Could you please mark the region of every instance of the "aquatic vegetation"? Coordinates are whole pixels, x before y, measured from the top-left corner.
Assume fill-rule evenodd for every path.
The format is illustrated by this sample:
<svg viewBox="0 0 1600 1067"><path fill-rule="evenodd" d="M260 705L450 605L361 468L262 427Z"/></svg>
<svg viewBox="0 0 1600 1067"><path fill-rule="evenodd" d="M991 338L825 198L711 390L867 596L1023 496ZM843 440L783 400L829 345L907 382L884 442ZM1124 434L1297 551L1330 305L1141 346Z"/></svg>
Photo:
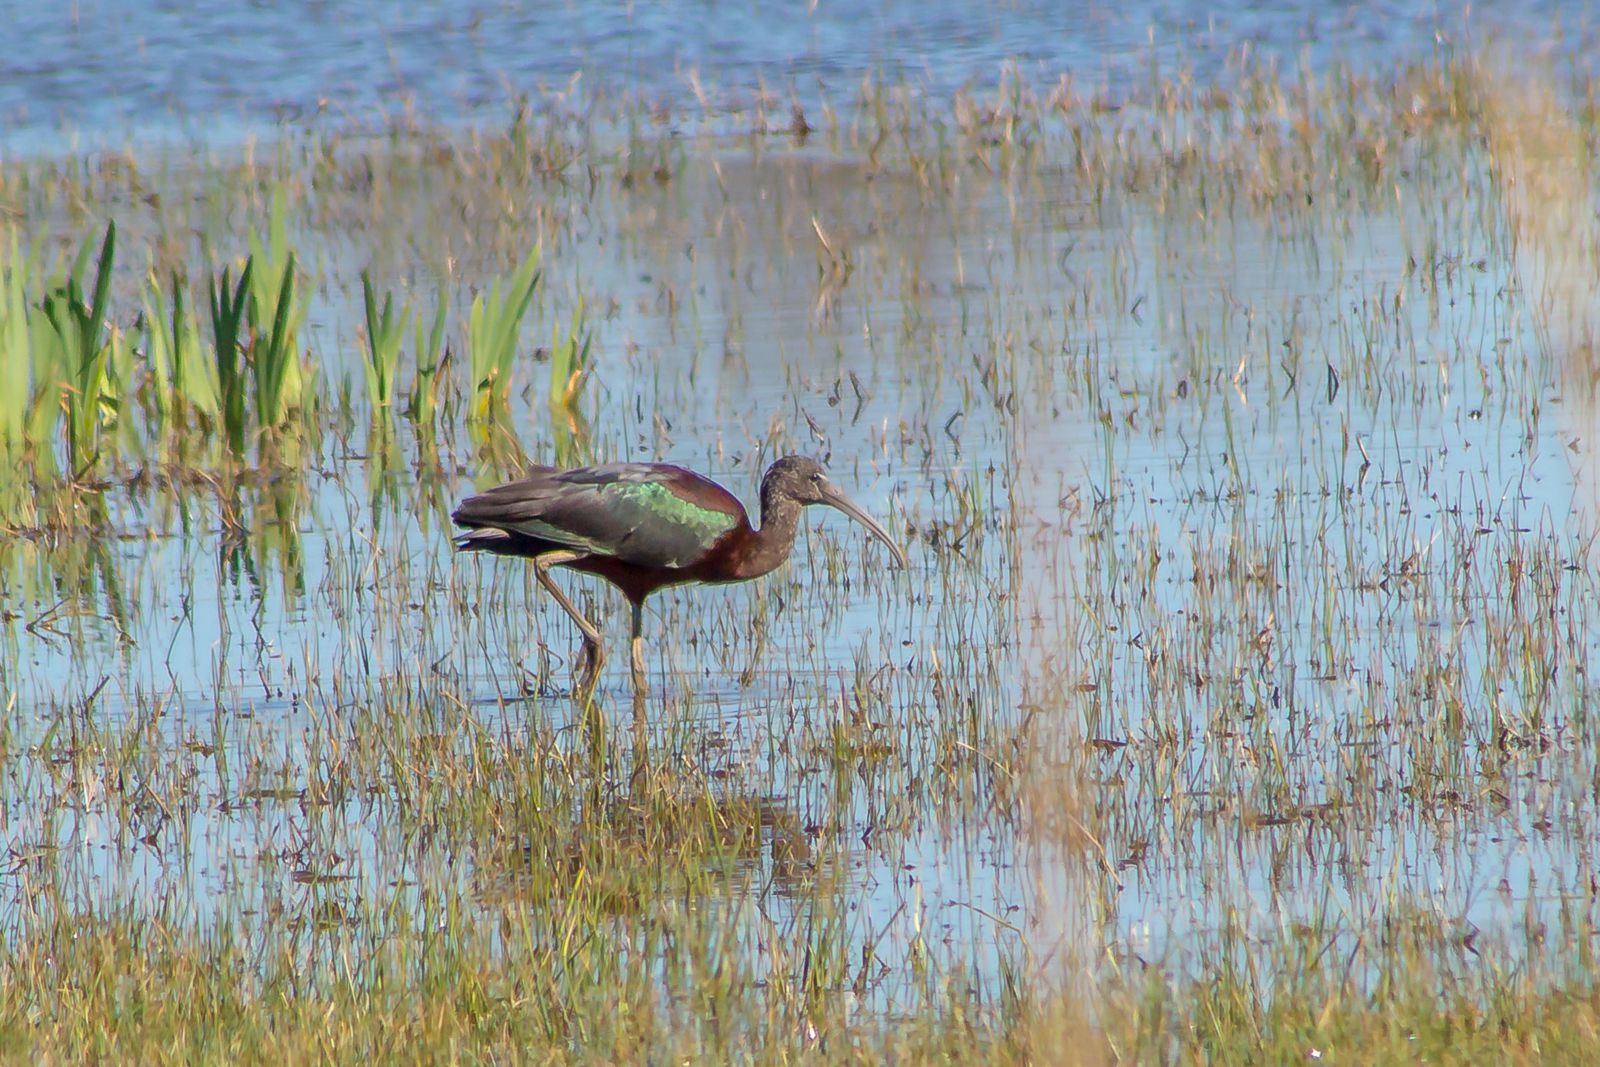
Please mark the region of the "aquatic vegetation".
<svg viewBox="0 0 1600 1067"><path fill-rule="evenodd" d="M7 458L15 457L22 446L32 436L29 426L34 405L34 399L28 281L36 268L20 254L17 235L14 231L10 236L8 255L0 268L0 340L0 442Z"/></svg>
<svg viewBox="0 0 1600 1067"><path fill-rule="evenodd" d="M275 430L283 424L291 410L298 406L301 387L300 354L296 344L298 329L297 319L303 312L297 311L295 296L295 259L291 252L277 277L281 278L275 297L265 301L254 283L248 306L252 340L244 355L253 373L257 424L264 430ZM272 271L252 272L254 256L241 276L241 281L255 282Z"/></svg>
<svg viewBox="0 0 1600 1067"><path fill-rule="evenodd" d="M75 478L88 474L99 458L101 424L115 418L119 398L108 390L113 343L107 320L111 273L115 259L115 222L108 224L99 251L92 290L85 290L82 283L92 245L85 243L63 280L48 286L37 311L48 328L32 331L36 378L40 387L57 397L64 424L67 468Z"/></svg>
<svg viewBox="0 0 1600 1067"><path fill-rule="evenodd" d="M406 411L407 418L416 426L420 434L431 434L438 416L441 390L447 379L445 372L448 352L444 347L446 316L446 301L441 294L431 325L425 335L422 315L418 315L416 321L414 347L416 366L416 374Z"/></svg>
<svg viewBox="0 0 1600 1067"><path fill-rule="evenodd" d="M251 255L240 275L242 287L248 281L249 300L246 306L250 331L249 345L243 352L253 377L257 426L264 431L274 431L284 424L292 410L301 409L307 399L298 338L306 313L305 303L296 294L296 256L288 241L286 191L280 186L273 189L265 235L250 234Z"/></svg>
<svg viewBox="0 0 1600 1067"><path fill-rule="evenodd" d="M220 386L218 380L219 362L207 357L198 320L191 309L185 281L175 273L170 276L170 286L164 293L153 273L147 282L143 305L143 344L148 357L153 423L181 446L220 421Z"/></svg>
<svg viewBox="0 0 1600 1067"><path fill-rule="evenodd" d="M365 324L364 369L368 390L368 396L376 417L386 417L391 413L402 342L407 324L414 317L410 307L405 305L396 315L391 294L385 293L381 312L378 307L372 282L367 271L361 277Z"/></svg>
<svg viewBox="0 0 1600 1067"><path fill-rule="evenodd" d="M246 404L250 381L244 346L247 335L246 310L254 264L253 259L246 261L236 284L230 284L229 268L224 267L219 276L208 278L213 344L213 355L224 432L231 456L243 458L246 454Z"/></svg>
<svg viewBox="0 0 1600 1067"><path fill-rule="evenodd" d="M586 306L581 297L574 306L569 324L564 332L559 325L553 327L550 348L549 389L548 406L553 422L555 466L576 466L587 460L590 429L582 408L582 392L592 373L591 356L593 336L586 323Z"/></svg>
<svg viewBox="0 0 1600 1067"><path fill-rule="evenodd" d="M1445 47L1392 70L1281 70L1241 54L1215 82L1158 64L1134 87L1005 77L942 97L874 78L827 102L765 94L736 109L696 75L689 107L554 92L478 129L442 129L408 115L379 131L295 127L267 154L5 161L0 317L0 775L11 832L0 884L0 1048L70 1057L948 1062L1588 1061L1596 1048L1591 842L1600 826L1591 670L1600 642L1585 272L1593 265L1592 78L1568 95ZM707 471L749 503L768 460L813 453L907 546L908 570L890 573L844 523L800 522L804 550L762 582L651 597L647 701L632 705L626 662L599 674L600 730L565 686L574 637L527 567L455 561L450 508L525 463L669 459ZM616 634L629 606L597 582L564 584L585 617Z"/></svg>
<svg viewBox="0 0 1600 1067"><path fill-rule="evenodd" d="M493 280L485 291L474 296L469 312L467 339L473 395L471 414L476 419L489 420L504 412L509 399L518 358L522 354L521 339L522 325L540 280L540 247L536 245L511 276Z"/></svg>

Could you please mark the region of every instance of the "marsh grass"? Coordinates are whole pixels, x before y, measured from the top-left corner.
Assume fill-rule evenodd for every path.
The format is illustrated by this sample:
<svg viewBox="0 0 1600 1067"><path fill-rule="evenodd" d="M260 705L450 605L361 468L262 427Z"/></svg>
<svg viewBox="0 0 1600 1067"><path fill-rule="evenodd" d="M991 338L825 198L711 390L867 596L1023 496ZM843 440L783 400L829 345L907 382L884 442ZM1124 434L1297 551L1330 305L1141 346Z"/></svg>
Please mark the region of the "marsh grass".
<svg viewBox="0 0 1600 1067"><path fill-rule="evenodd" d="M530 307L541 277L539 269L541 249L536 245L510 277L492 280L486 292L474 296L468 319L468 338L473 396L472 417L486 421L506 410L518 357L522 352L521 338L524 319Z"/></svg>
<svg viewBox="0 0 1600 1067"><path fill-rule="evenodd" d="M245 314L254 264L250 259L241 270L237 284L230 284L229 268L224 267L219 276L208 279L214 359L223 427L230 452L235 456L245 456L246 448L248 379L246 374L247 364L243 349L246 326Z"/></svg>
<svg viewBox="0 0 1600 1067"><path fill-rule="evenodd" d="M424 333L424 319L417 315L414 345L416 373L406 412L407 416L422 436L432 435L438 414L443 385L448 379L445 373L449 353L444 344L446 321L446 302L441 294L430 328Z"/></svg>
<svg viewBox="0 0 1600 1067"><path fill-rule="evenodd" d="M89 473L99 457L102 420L114 420L119 397L107 394L107 388L117 368L113 359L116 350L113 338L108 335L107 313L115 251L115 223L108 224L101 242L90 289L83 284L92 247L87 241L62 279L48 286L38 308L40 328L32 332L30 351L37 360L36 378L42 394L56 401L65 431L66 457L69 471L75 476Z"/></svg>
<svg viewBox="0 0 1600 1067"><path fill-rule="evenodd" d="M1597 621L1583 389L1582 289L1532 267L1583 262L1584 227L1550 224L1515 189L1554 189L1574 221L1595 189L1585 156L1559 153L1545 185L1534 162L1593 133L1593 113L1535 87L1519 101L1471 57L1445 54L1397 71L1289 74L1241 60L1221 86L1153 72L1148 89L1120 101L1016 78L945 101L868 80L850 103L783 125L767 98L733 137L677 137L648 109L605 115L520 106L504 131L320 131L269 156L128 168L121 160L8 162L3 342L0 431L11 461L61 445L70 469L9 461L0 488L9 536L0 552L0 774L9 838L0 880L0 1053L19 1061L445 1061L1584 1062L1595 1053L1592 686ZM636 719L616 669L588 709L565 688L576 637L522 565L449 556L449 507L469 487L535 458L666 456L708 470L750 500L766 457L800 449L831 456L835 475L912 547L905 574L841 523L807 514L794 560L759 584L662 592L647 613L652 693ZM596 582L567 585L615 643L627 610ZM36 356L36 338L61 323L79 359Z"/></svg>
<svg viewBox="0 0 1600 1067"><path fill-rule="evenodd" d="M218 381L219 361L207 359L201 338L200 326L189 302L186 283L176 274L171 275L169 288L163 292L155 275L150 275L143 304L144 343L148 358L154 411L152 417L161 432L183 444L197 431L220 424L221 388Z"/></svg>
<svg viewBox="0 0 1600 1067"><path fill-rule="evenodd" d="M35 432L30 429L31 417L35 407L32 374L28 281L35 271L31 259L38 254L36 249L29 260L22 257L17 235L14 231L10 236L9 250L0 278L3 282L4 315L0 354L0 440L4 440L7 457L15 456Z"/></svg>
<svg viewBox="0 0 1600 1067"><path fill-rule="evenodd" d="M250 255L246 269L241 272L241 287L248 280L249 301L246 305L251 335L246 357L253 375L257 425L268 433L282 426L291 411L302 407L309 398L298 338L306 315L306 303L296 292L296 255L288 240L287 191L281 185L273 189L264 233L250 234Z"/></svg>
<svg viewBox="0 0 1600 1067"><path fill-rule="evenodd" d="M413 314L408 305L395 312L392 294L385 293L380 311L371 277L364 271L361 277L365 327L363 355L368 398L377 417L386 418L391 417L401 346L406 327Z"/></svg>

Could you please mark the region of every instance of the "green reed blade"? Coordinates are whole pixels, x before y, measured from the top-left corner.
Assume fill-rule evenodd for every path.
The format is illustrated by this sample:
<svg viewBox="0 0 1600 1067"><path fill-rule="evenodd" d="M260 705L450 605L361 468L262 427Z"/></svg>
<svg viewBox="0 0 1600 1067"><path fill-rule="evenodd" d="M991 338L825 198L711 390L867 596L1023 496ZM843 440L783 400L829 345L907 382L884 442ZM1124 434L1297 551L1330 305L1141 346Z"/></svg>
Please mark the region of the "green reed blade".
<svg viewBox="0 0 1600 1067"><path fill-rule="evenodd" d="M363 271L361 276L366 327L363 369L367 380L369 396L376 411L389 409L392 404L394 384L406 321L413 315L409 303L395 313L392 294L385 294L381 311L377 307L375 291L368 272Z"/></svg>
<svg viewBox="0 0 1600 1067"><path fill-rule="evenodd" d="M475 417L483 418L504 405L509 397L513 369L520 342L521 326L540 279L539 264L541 249L536 245L510 279L495 279L486 295L481 293L475 298L469 312L469 356L475 394L473 412Z"/></svg>
<svg viewBox="0 0 1600 1067"><path fill-rule="evenodd" d="M549 402L553 409L564 412L572 408L577 399L588 371L592 337L585 324L586 303L581 297L575 305L567 331L563 334L558 324L552 332Z"/></svg>
<svg viewBox="0 0 1600 1067"><path fill-rule="evenodd" d="M186 287L175 271L172 277L173 297L170 335L172 340L173 364L173 384L178 396L192 409L214 420L218 410L217 388L215 378L215 363L204 358L196 318L187 306Z"/></svg>
<svg viewBox="0 0 1600 1067"><path fill-rule="evenodd" d="M29 320L26 284L29 268L21 258L17 235L13 232L4 268L0 272L0 446L11 451L25 443L29 410L32 399L32 350L29 334Z"/></svg>
<svg viewBox="0 0 1600 1067"><path fill-rule="evenodd" d="M273 316L263 344L258 318L253 325L254 338L249 351L255 382L258 425L264 429L278 428L284 422L290 405L288 398L299 381L294 366L298 361L295 339L294 292L295 256L291 252L287 258L273 305ZM253 317L260 314L260 308L252 299Z"/></svg>
<svg viewBox="0 0 1600 1067"><path fill-rule="evenodd" d="M86 242L81 248L67 277L46 296L40 307L52 330L45 350L50 353L49 363L65 417L69 466L74 476L89 470L97 456L101 393L104 388L108 342L106 315L115 250L115 222L109 222L102 242L92 302L86 304L79 279L86 266L91 246Z"/></svg>
<svg viewBox="0 0 1600 1067"><path fill-rule="evenodd" d="M237 458L244 454L245 386L241 333L254 265L252 257L246 261L236 286L230 287L229 270L224 268L219 278L214 277L208 280L219 398L225 434L231 453Z"/></svg>
<svg viewBox="0 0 1600 1067"><path fill-rule="evenodd" d="M416 376L406 414L418 427L433 428L444 376L440 373L446 360L443 344L445 331L447 302L442 291L439 295L432 327L425 336L422 317L418 314L415 325L415 355L417 363Z"/></svg>
<svg viewBox="0 0 1600 1067"><path fill-rule="evenodd" d="M177 403L173 381L173 345L168 336L168 323L157 310L163 303L153 280L147 280L147 292L143 295L141 323L144 331L144 344L149 377L153 394L151 398L155 415L165 426L170 426Z"/></svg>
<svg viewBox="0 0 1600 1067"><path fill-rule="evenodd" d="M177 273L172 272L170 298L164 296L154 275L147 279L146 292L143 300L146 350L153 389L156 414L165 421L165 432L181 435L198 428L190 424L189 417L199 413L209 422L217 417L216 363L205 359L199 335L199 326L188 306L185 285Z"/></svg>
<svg viewBox="0 0 1600 1067"><path fill-rule="evenodd" d="M250 235L251 259L256 262L247 308L251 339L245 350L254 376L256 416L260 429L280 428L292 411L305 403L305 381L300 363L297 339L307 311L304 301L296 299L295 286L296 256L289 243L287 194L282 184L273 188L265 232Z"/></svg>
<svg viewBox="0 0 1600 1067"><path fill-rule="evenodd" d="M116 223L110 220L107 225L100 252L95 284L93 301L87 318L81 318L79 322L82 338L80 352L92 352L101 342L101 331L105 328L110 292L110 285L115 252Z"/></svg>

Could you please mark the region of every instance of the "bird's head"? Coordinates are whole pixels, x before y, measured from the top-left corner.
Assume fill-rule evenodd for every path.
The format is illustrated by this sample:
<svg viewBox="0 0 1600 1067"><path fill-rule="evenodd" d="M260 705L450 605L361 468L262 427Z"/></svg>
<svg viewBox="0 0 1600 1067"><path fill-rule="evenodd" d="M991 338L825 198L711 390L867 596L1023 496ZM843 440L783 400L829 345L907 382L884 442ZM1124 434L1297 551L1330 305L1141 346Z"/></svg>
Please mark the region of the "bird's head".
<svg viewBox="0 0 1600 1067"><path fill-rule="evenodd" d="M763 511L784 498L803 505L822 504L836 508L865 527L875 537L888 547L899 566L904 567L908 564L904 552L883 527L832 483L818 462L808 457L794 455L784 457L773 463L764 476L761 489Z"/></svg>

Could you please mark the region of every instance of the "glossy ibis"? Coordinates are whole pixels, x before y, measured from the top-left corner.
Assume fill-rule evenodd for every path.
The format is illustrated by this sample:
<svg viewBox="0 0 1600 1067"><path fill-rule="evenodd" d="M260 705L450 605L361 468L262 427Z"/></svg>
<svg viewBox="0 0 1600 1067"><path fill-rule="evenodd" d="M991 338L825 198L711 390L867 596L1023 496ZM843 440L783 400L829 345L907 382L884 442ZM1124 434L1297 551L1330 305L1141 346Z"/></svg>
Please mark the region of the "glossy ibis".
<svg viewBox="0 0 1600 1067"><path fill-rule="evenodd" d="M803 505L829 504L859 522L888 547L899 566L906 566L905 555L886 530L837 488L813 459L790 455L773 462L760 484L761 527L753 530L740 500L720 485L685 468L659 463L620 463L568 469L534 466L527 476L468 498L451 514L455 523L467 530L454 539L458 549L532 558L538 581L577 624L585 640L579 668L582 688L590 687L604 659L599 631L569 600L551 578L549 569L558 565L605 578L622 591L632 606L631 662L635 685L643 691L642 608L647 596L663 587L690 582L719 583L741 581L769 573L789 557Z"/></svg>

